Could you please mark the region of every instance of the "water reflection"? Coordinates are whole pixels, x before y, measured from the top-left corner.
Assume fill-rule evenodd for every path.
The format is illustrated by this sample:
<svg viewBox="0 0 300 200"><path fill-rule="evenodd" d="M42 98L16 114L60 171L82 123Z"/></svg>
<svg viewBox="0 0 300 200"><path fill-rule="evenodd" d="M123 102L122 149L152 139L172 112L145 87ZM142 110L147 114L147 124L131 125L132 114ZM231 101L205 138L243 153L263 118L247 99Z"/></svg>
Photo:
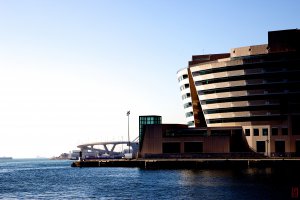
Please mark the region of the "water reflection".
<svg viewBox="0 0 300 200"><path fill-rule="evenodd" d="M69 162L37 161L31 162L10 163L0 165L0 199L58 199L62 198L71 199L89 199L93 198L98 199L213 199L244 199L290 199L292 195L300 191L300 177L299 173L300 169L295 168L255 168L233 169L224 169L180 170L144 170L136 168L71 168ZM3 172L13 170L12 174ZM18 169L28 169L32 170L20 170Z"/></svg>
<svg viewBox="0 0 300 200"><path fill-rule="evenodd" d="M179 184L185 186L195 186L195 185L207 187L217 187L226 185L231 184L230 181L230 177L232 177L233 172L230 170L181 170L180 175Z"/></svg>
<svg viewBox="0 0 300 200"><path fill-rule="evenodd" d="M243 173L247 175L253 175L251 176L260 175L271 175L273 173L273 169L269 167L267 168L248 168L244 170L242 170Z"/></svg>
<svg viewBox="0 0 300 200"><path fill-rule="evenodd" d="M210 194L206 194L206 197L210 197L215 196L215 197L229 199L238 197L242 199L290 199L293 191L300 191L300 173L298 169L292 168L248 168L244 169L235 169L213 170L182 170L179 174L178 184L184 187L188 187L191 193L199 194L199 191L204 192L209 190Z"/></svg>

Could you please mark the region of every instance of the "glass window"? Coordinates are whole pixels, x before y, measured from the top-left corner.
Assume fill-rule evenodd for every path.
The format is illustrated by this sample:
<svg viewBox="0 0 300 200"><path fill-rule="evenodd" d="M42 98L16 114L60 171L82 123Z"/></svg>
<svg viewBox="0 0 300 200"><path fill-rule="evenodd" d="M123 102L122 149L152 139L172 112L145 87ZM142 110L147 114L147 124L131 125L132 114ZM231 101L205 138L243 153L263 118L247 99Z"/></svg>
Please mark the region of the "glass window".
<svg viewBox="0 0 300 200"><path fill-rule="evenodd" d="M183 75L178 78L178 82L179 82L184 79L188 78L188 75L186 74L184 75Z"/></svg>
<svg viewBox="0 0 300 200"><path fill-rule="evenodd" d="M264 136L268 136L268 129L267 128L263 128L262 131L262 135Z"/></svg>
<svg viewBox="0 0 300 200"><path fill-rule="evenodd" d="M192 104L193 103L189 102L185 104L184 103L184 108L187 108L192 106Z"/></svg>
<svg viewBox="0 0 300 200"><path fill-rule="evenodd" d="M245 129L245 134L246 136L250 136L250 129Z"/></svg>
<svg viewBox="0 0 300 200"><path fill-rule="evenodd" d="M181 92L184 88L185 90L184 86L184 85L180 87Z"/></svg>
<svg viewBox="0 0 300 200"><path fill-rule="evenodd" d="M189 112L185 114L187 118L188 117L193 116L193 112Z"/></svg>
<svg viewBox="0 0 300 200"><path fill-rule="evenodd" d="M180 143L178 142L170 142L168 143L163 143L162 145L163 153L180 153Z"/></svg>
<svg viewBox="0 0 300 200"><path fill-rule="evenodd" d="M278 128L272 128L272 135L278 135Z"/></svg>
<svg viewBox="0 0 300 200"><path fill-rule="evenodd" d="M285 151L285 141L275 141L275 152L278 153L284 153Z"/></svg>
<svg viewBox="0 0 300 200"><path fill-rule="evenodd" d="M265 141L258 141L257 140L256 145L257 152L265 152Z"/></svg>
<svg viewBox="0 0 300 200"><path fill-rule="evenodd" d="M188 124L188 126L193 126L194 125L194 121L189 121Z"/></svg>
<svg viewBox="0 0 300 200"><path fill-rule="evenodd" d="M282 128L282 135L288 135L288 128Z"/></svg>
<svg viewBox="0 0 300 200"><path fill-rule="evenodd" d="M182 95L182 100L183 100L190 97L190 93L185 93L187 94Z"/></svg>
<svg viewBox="0 0 300 200"><path fill-rule="evenodd" d="M184 152L187 153L202 153L203 151L203 142L185 142L184 145Z"/></svg>
<svg viewBox="0 0 300 200"><path fill-rule="evenodd" d="M253 135L255 136L259 136L259 129L255 128L253 130Z"/></svg>

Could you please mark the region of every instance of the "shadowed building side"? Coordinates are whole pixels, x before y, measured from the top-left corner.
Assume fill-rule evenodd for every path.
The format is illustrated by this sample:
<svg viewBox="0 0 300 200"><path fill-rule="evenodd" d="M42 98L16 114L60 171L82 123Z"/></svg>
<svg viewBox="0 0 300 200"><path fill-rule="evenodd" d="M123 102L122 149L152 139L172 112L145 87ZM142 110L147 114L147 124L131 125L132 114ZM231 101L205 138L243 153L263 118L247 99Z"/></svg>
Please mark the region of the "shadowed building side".
<svg viewBox="0 0 300 200"><path fill-rule="evenodd" d="M140 143L141 149L138 156L145 158L202 158L209 157L214 158L218 157L233 156L244 157L242 156L250 157L257 156L255 157L263 156L254 153L249 147L244 135L242 133L242 127L222 127L224 128L217 127L209 128L205 127L201 128L190 128L186 125L178 124L161 124L157 125L144 125L144 138Z"/></svg>

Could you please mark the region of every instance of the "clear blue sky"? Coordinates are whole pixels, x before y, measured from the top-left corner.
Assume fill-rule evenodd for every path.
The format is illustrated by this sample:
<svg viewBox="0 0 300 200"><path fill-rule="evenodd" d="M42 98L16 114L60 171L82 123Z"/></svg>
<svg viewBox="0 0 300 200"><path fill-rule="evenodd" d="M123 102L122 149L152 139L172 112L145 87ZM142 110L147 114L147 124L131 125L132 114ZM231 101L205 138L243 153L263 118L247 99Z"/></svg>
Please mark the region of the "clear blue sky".
<svg viewBox="0 0 300 200"><path fill-rule="evenodd" d="M178 1L174 0L126 1L26 0L0 0L0 156L29 157L44 156L48 157L72 150L82 143L106 140L116 140L127 139L127 122L126 111L130 109L130 132L132 139L138 136L138 116L152 114L161 115L164 123L185 123L185 119L176 74L177 70L186 66L192 55L229 52L230 48L251 45L267 43L267 31L300 28L300 1L293 0L281 1L263 1L259 0L245 1L236 0L228 1Z"/></svg>

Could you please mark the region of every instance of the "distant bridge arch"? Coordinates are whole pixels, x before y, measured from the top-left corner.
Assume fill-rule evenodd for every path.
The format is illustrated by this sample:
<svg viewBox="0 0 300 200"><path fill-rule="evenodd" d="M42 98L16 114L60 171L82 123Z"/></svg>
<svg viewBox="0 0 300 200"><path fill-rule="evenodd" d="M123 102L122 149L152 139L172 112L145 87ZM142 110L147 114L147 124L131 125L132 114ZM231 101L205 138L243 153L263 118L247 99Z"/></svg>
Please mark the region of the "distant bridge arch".
<svg viewBox="0 0 300 200"><path fill-rule="evenodd" d="M132 152L135 156L139 149L139 144L138 137L131 141L132 142L124 141L115 141L99 142L82 144L77 146L83 153L84 154L88 154L85 152L92 152L97 153L102 155L105 154L111 156L113 156L117 154L121 154L119 152L115 152L115 147L118 145L126 144L130 149L130 147L132 148ZM104 148L95 148L95 146L101 146ZM109 149L108 145L112 145L111 149L110 147Z"/></svg>

